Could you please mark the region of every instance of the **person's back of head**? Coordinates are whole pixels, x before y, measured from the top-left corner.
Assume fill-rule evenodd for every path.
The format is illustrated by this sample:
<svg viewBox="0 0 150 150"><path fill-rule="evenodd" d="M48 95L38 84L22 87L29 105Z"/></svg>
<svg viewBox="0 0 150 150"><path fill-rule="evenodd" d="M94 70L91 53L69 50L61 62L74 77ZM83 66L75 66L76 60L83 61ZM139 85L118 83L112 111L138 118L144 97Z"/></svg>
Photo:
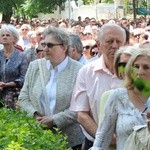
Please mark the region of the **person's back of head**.
<svg viewBox="0 0 150 150"><path fill-rule="evenodd" d="M83 49L83 45L80 38L77 34L71 34L69 35L70 37L70 43L71 47L72 45L76 47L78 53L81 54L82 54Z"/></svg>
<svg viewBox="0 0 150 150"><path fill-rule="evenodd" d="M125 45L129 45L130 43L130 33L128 29L126 27L122 26L122 27L125 31L126 35L126 41Z"/></svg>

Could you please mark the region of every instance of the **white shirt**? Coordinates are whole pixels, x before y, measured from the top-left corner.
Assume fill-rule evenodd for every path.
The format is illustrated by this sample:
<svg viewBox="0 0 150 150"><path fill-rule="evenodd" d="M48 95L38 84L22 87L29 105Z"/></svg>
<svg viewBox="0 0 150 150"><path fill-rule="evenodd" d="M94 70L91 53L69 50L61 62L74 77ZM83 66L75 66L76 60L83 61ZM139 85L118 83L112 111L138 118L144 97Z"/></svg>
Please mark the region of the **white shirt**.
<svg viewBox="0 0 150 150"><path fill-rule="evenodd" d="M58 73L65 69L68 63L68 57L66 57L61 63L54 68L53 67L50 61L48 59L46 65L47 65L47 69L49 70L51 74L50 79L46 86L46 91L48 96L50 107L49 105L50 109L50 112L52 116L54 113L56 101L56 93L57 81L57 77ZM41 95L41 99L42 109L44 109L46 107L42 100L43 98Z"/></svg>

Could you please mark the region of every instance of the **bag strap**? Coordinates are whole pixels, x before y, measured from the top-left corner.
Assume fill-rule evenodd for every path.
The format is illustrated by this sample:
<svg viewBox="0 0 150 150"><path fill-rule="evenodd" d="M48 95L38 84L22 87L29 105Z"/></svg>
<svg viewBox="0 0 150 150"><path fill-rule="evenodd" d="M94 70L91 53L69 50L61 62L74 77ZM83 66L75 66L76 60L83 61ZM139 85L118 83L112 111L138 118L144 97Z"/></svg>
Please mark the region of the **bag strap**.
<svg viewBox="0 0 150 150"><path fill-rule="evenodd" d="M47 117L50 113L50 110L48 97L46 91L46 87L44 81L43 71L41 61L42 60L38 59L38 62L40 75L42 86L43 91L45 100L45 107L46 105L45 110L45 114Z"/></svg>

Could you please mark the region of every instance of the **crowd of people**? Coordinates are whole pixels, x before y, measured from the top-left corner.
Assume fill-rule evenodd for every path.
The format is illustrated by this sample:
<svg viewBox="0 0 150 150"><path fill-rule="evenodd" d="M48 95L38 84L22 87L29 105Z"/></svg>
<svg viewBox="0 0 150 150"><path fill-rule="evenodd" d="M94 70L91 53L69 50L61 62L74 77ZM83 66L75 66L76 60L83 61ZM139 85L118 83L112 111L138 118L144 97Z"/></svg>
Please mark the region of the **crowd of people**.
<svg viewBox="0 0 150 150"><path fill-rule="evenodd" d="M84 20L79 16L77 21L72 20L71 24L67 19L58 21L53 18L47 21L33 20L29 21L21 20L17 23L14 19L8 24L1 23L0 32L0 101L2 105L12 109L20 108L28 113L28 115L32 116L47 129L53 130L55 128L59 128L68 138L68 146L75 150L106 150L110 149L125 150L131 149L140 150L144 149L147 150L150 145L149 139L150 123L149 115L150 113L150 55L150 18L146 18L142 17L135 20L123 18L111 20L103 19L98 21L94 18L86 17Z"/></svg>

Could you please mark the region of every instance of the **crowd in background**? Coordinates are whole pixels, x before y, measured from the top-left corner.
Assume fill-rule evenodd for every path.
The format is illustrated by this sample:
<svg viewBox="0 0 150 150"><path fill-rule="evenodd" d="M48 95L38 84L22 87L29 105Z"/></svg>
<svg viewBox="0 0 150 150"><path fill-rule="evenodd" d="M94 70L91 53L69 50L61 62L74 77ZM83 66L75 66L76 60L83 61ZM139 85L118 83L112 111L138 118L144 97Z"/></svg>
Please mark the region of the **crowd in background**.
<svg viewBox="0 0 150 150"><path fill-rule="evenodd" d="M142 127L142 131L147 133L147 125L144 116L149 106L149 94L144 95L136 84L139 78L142 79L143 88L150 89L145 82L149 83L150 73L150 54L148 50L150 47L150 17L141 17L135 20L123 18L110 20L106 19L97 20L94 18L87 17L83 19L79 15L78 20L71 20L65 19L57 20L53 18L46 20L33 19L29 21L21 19L19 20L12 19L10 24L1 23L0 36L0 99L3 104L10 108L15 109L19 107L27 111L29 115L34 116L39 123L44 124L46 128L51 129L55 127L59 128L63 133L67 134L69 146L74 150L87 150L91 148L92 150L109 149L117 148L117 150L128 149L128 146L131 146L129 138L133 141L137 133ZM138 125L138 129L134 130L134 125ZM150 143L146 141L146 149ZM138 144L142 147L140 141Z"/></svg>

